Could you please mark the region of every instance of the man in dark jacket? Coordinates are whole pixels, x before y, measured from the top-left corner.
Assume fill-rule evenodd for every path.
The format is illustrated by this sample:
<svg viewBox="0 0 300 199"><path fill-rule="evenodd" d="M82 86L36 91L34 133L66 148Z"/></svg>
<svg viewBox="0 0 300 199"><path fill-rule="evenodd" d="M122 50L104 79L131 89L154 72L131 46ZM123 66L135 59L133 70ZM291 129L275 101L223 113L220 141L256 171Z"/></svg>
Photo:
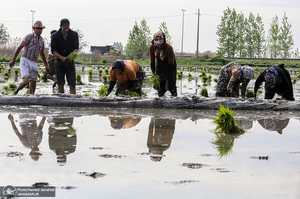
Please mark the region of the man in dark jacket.
<svg viewBox="0 0 300 199"><path fill-rule="evenodd" d="M52 54L57 58L55 62L55 68L59 93L64 93L65 76L66 76L68 84L70 87L70 94L76 94L76 87L75 89L76 81L76 74L75 65L73 60L68 59L68 56L73 52L78 52L79 44L78 33L74 31L69 28L70 24L69 20L64 18L60 22L60 29L55 33L53 35L51 39L51 46Z"/></svg>
<svg viewBox="0 0 300 199"><path fill-rule="evenodd" d="M282 96L282 100L283 99L294 101L295 100L293 96L293 88L291 78L289 72L284 68L284 64L280 64L279 66L273 66L263 71L256 80L254 89L255 97L258 89L263 81L265 81L265 99L271 99L274 97L275 93Z"/></svg>

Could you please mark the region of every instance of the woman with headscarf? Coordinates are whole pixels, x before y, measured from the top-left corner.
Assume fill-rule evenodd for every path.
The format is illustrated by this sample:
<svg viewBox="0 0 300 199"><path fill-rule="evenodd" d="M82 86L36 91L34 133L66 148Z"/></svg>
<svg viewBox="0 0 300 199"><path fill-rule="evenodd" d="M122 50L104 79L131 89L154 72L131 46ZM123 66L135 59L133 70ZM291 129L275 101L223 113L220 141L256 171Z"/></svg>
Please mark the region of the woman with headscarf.
<svg viewBox="0 0 300 199"><path fill-rule="evenodd" d="M116 60L112 65L109 72L110 76L110 84L108 89L106 93L105 93L107 97L110 94L114 87L117 82L117 84L116 95L121 94L127 94L130 92L129 91L138 93L141 97L142 92L141 87L142 89L142 85L144 78L144 73L142 69L139 64L133 61L129 60Z"/></svg>
<svg viewBox="0 0 300 199"><path fill-rule="evenodd" d="M170 44L166 42L166 39L164 33L160 32L158 32L154 34L153 38L152 43L150 46L150 57L151 69L154 75L158 75L159 76L160 84L158 88L158 96L160 97L164 96L165 92L169 90L172 96L177 96L176 80L177 74L177 67L174 53L173 48ZM156 59L156 63L155 65L155 61Z"/></svg>
<svg viewBox="0 0 300 199"><path fill-rule="evenodd" d="M240 83L242 83L241 88L241 94L242 98L245 98L246 88L250 80L254 78L254 70L250 67L246 65L244 66L239 65L238 63L231 62L226 65L225 65L221 68L220 73L217 84L216 91L216 97L233 97L238 98L239 96L239 87Z"/></svg>
<svg viewBox="0 0 300 199"><path fill-rule="evenodd" d="M294 101L295 100L293 96L293 88L291 78L289 72L284 68L284 64L280 64L279 66L273 66L265 70L260 74L256 80L255 85L254 92L256 97L257 90L258 90L262 82L265 81L265 99L272 99L276 93L282 96L282 100L283 99Z"/></svg>

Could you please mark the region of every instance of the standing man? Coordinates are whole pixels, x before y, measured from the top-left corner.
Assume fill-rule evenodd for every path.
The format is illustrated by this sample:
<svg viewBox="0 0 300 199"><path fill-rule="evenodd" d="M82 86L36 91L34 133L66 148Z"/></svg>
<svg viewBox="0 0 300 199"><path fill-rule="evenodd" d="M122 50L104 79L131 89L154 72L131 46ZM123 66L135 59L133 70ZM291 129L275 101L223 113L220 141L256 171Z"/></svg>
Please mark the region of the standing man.
<svg viewBox="0 0 300 199"><path fill-rule="evenodd" d="M68 19L65 18L60 21L60 28L57 32L53 34L51 41L51 48L53 55L57 58L55 62L55 68L58 87L58 93L64 93L65 76L66 76L68 84L70 87L70 94L76 94L76 73L74 61L69 59L68 56L73 52L77 53L79 48L79 44L78 33L70 29L70 23Z"/></svg>
<svg viewBox="0 0 300 199"><path fill-rule="evenodd" d="M42 32L45 27L42 23L41 21L36 21L32 27L34 32L27 35L25 37L22 41L18 48L16 50L13 56L12 61L9 62L9 66L12 67L14 66L16 58L23 47L25 47L25 48L20 60L20 65L22 82L19 85L17 89L14 93L15 95L22 89L29 84L29 90L30 94L34 94L35 92L36 87L36 83L38 76L38 63L37 65L39 54L45 66L46 70L49 70L48 64L45 57L44 48L45 50L44 42L43 38L41 36Z"/></svg>

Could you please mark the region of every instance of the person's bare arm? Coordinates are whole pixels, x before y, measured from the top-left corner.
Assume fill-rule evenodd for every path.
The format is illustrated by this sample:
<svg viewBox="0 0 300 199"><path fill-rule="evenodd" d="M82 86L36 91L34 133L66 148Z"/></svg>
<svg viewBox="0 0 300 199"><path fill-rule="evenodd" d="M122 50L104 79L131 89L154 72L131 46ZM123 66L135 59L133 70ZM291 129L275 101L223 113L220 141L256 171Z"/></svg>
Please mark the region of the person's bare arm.
<svg viewBox="0 0 300 199"><path fill-rule="evenodd" d="M14 66L16 58L20 52L23 47L25 47L26 44L23 40L16 50L11 61L9 62L9 66L12 67Z"/></svg>
<svg viewBox="0 0 300 199"><path fill-rule="evenodd" d="M47 60L46 59L43 49L42 51L41 49L40 54L41 58L44 64L47 71L50 71Z"/></svg>

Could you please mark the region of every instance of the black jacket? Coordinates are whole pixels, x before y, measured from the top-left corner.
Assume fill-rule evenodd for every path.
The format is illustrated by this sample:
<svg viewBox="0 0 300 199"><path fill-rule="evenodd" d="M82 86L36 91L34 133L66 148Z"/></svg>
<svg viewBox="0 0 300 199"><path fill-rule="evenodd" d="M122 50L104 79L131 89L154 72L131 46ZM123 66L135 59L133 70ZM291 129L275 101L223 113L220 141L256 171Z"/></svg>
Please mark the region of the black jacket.
<svg viewBox="0 0 300 199"><path fill-rule="evenodd" d="M274 87L276 93L282 95L282 97L283 97L288 100L295 100L293 96L293 88L291 78L289 73L284 67L276 66L275 65L274 69L277 70L280 80L281 79L280 83L275 85L275 89ZM260 74L256 80L255 85L254 92L256 93L259 88L260 84L264 81L265 81L265 74L267 69Z"/></svg>

